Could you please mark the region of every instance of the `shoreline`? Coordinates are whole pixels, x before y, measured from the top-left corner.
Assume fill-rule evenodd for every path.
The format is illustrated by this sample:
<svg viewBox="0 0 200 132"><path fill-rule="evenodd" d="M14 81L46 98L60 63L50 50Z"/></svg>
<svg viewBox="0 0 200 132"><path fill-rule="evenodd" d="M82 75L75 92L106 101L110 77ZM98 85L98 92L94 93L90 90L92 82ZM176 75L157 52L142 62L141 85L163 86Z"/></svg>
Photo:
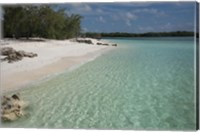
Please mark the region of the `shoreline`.
<svg viewBox="0 0 200 132"><path fill-rule="evenodd" d="M42 42L18 42L22 44L20 45L14 43L17 41L10 42L10 44L3 45L2 47L12 47L15 49L23 49L27 51L35 52L39 54L39 56L34 58L25 58L20 61L14 62L10 64L6 62L1 62L1 93L3 94L19 90L24 88L27 86L32 85L38 81L43 79L49 76L51 76L57 73L61 73L72 69L76 69L76 68L96 59L96 58L100 56L104 53L109 51L114 48L111 47L113 46L100 46L95 44L93 45L89 45L82 43L72 42L68 40L59 41L59 40L50 40L50 41ZM45 63L41 56L42 55L48 55L49 53L56 53L53 55L49 57L45 58ZM97 41L93 39L89 39L92 40L94 43L101 42L103 41ZM54 42L50 46L49 42L51 43L51 41ZM61 45L58 43L68 43L66 44L61 44ZM59 55L55 54L58 52L60 52ZM64 51L68 49L68 52ZM35 49L31 48L34 47ZM66 53L61 53L64 52Z"/></svg>

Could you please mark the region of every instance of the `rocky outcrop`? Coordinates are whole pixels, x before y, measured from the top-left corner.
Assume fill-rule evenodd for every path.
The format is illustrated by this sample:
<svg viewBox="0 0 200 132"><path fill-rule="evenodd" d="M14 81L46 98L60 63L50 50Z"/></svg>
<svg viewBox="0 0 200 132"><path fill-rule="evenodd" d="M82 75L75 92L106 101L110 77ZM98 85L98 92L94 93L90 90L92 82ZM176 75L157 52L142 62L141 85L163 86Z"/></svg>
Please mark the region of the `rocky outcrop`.
<svg viewBox="0 0 200 132"><path fill-rule="evenodd" d="M101 45L103 44L98 42L97 45Z"/></svg>
<svg viewBox="0 0 200 132"><path fill-rule="evenodd" d="M98 41L97 45L101 45L103 43L99 43Z"/></svg>
<svg viewBox="0 0 200 132"><path fill-rule="evenodd" d="M105 43L106 44L102 43L99 43L98 41L97 45L109 46L109 44ZM112 44L112 46L117 46L117 44Z"/></svg>
<svg viewBox="0 0 200 132"><path fill-rule="evenodd" d="M91 40L83 39L77 39L77 42L81 43L92 44L93 44Z"/></svg>
<svg viewBox="0 0 200 132"><path fill-rule="evenodd" d="M10 54L12 54L16 52L12 47L4 47L6 48L2 48L1 51L1 55L5 55L6 56Z"/></svg>
<svg viewBox="0 0 200 132"><path fill-rule="evenodd" d="M35 53L30 52L26 52L22 50L17 51L11 47L5 47L0 50L1 55L6 56L6 57L0 60L4 61L8 61L8 63L13 63L11 62L22 60L23 57L27 57L32 58L37 56L37 54Z"/></svg>
<svg viewBox="0 0 200 132"><path fill-rule="evenodd" d="M14 94L10 97L4 96L1 98L2 103L1 101L1 120L4 121L13 121L18 119L24 116L25 116L25 112L24 111L26 107L27 109L28 103L24 102L19 96L19 94Z"/></svg>
<svg viewBox="0 0 200 132"><path fill-rule="evenodd" d="M112 46L117 46L117 44L112 44Z"/></svg>
<svg viewBox="0 0 200 132"><path fill-rule="evenodd" d="M109 46L109 44L107 44L99 43L98 41L97 45Z"/></svg>
<svg viewBox="0 0 200 132"><path fill-rule="evenodd" d="M117 46L117 44L111 44L99 42L95 42L93 43L92 40L88 39L83 39L85 38L81 39L80 38L73 41L75 41L81 43L92 44L92 45L97 44L95 45L109 46Z"/></svg>

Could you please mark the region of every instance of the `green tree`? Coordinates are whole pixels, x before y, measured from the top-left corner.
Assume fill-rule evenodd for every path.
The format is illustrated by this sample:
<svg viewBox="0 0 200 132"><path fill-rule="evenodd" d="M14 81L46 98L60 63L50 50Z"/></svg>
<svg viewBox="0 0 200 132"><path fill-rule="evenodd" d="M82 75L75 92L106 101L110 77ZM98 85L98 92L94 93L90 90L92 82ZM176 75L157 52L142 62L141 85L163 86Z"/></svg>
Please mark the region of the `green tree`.
<svg viewBox="0 0 200 132"><path fill-rule="evenodd" d="M77 15L73 14L69 17L67 17L65 24L66 22L66 31L68 31L67 34L67 38L76 37L78 37L79 33L80 35L81 29L81 25L80 27L82 17L81 16L76 14Z"/></svg>
<svg viewBox="0 0 200 132"><path fill-rule="evenodd" d="M42 6L26 6L4 7L5 12L4 17L4 36L6 37L10 37L14 36L17 38L22 37L26 37L27 39L30 37L41 37L55 39L64 39L68 38L77 37L79 34L81 30L81 21L82 17L81 16L76 14L68 15L65 9L60 9L56 11L51 7L46 5Z"/></svg>

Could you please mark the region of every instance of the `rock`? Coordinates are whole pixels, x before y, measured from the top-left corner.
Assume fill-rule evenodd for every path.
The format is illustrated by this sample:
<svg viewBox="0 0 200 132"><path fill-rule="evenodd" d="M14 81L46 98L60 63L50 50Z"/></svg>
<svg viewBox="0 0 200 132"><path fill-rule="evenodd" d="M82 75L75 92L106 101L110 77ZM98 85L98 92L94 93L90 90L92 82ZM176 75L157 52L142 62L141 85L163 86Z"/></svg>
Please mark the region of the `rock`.
<svg viewBox="0 0 200 132"><path fill-rule="evenodd" d="M8 97L4 96L3 97L1 100L2 100L2 103L12 100Z"/></svg>
<svg viewBox="0 0 200 132"><path fill-rule="evenodd" d="M97 45L109 46L109 44L107 44L99 43L98 41Z"/></svg>
<svg viewBox="0 0 200 132"><path fill-rule="evenodd" d="M12 53L14 54L9 54L8 56L3 59L4 60L8 60L8 63L12 63L13 61L17 61L22 59L22 57L17 55L16 53Z"/></svg>
<svg viewBox="0 0 200 132"><path fill-rule="evenodd" d="M1 49L1 55L7 56L4 58L0 60L4 61L8 61L8 63L13 63L11 62L22 60L23 57L27 57L32 58L37 56L37 54L35 53L30 52L26 52L22 50L17 51L15 50L11 47L5 47Z"/></svg>
<svg viewBox="0 0 200 132"><path fill-rule="evenodd" d="M14 121L18 119L19 118L23 117L25 115L24 111L20 110L15 110L11 111L12 112L2 114L1 120L2 119L4 121Z"/></svg>
<svg viewBox="0 0 200 132"><path fill-rule="evenodd" d="M103 44L101 45L108 46L109 46L109 44Z"/></svg>
<svg viewBox="0 0 200 132"><path fill-rule="evenodd" d="M21 117L25 115L24 110L28 105L29 104L20 99L19 95L15 94L14 94L10 97L3 96L2 100L1 109L1 119L4 121L12 121L16 120Z"/></svg>
<svg viewBox="0 0 200 132"><path fill-rule="evenodd" d="M85 43L92 44L93 44L91 40L85 40Z"/></svg>
<svg viewBox="0 0 200 132"><path fill-rule="evenodd" d="M0 51L2 56L3 55L7 55L12 54L16 52L12 47L6 47L4 49L3 47Z"/></svg>
<svg viewBox="0 0 200 132"><path fill-rule="evenodd" d="M117 44L112 44L112 46L117 46Z"/></svg>
<svg viewBox="0 0 200 132"><path fill-rule="evenodd" d="M21 99L17 96L19 95L14 94L13 96L12 94L12 98L16 100L20 100Z"/></svg>
<svg viewBox="0 0 200 132"><path fill-rule="evenodd" d="M20 50L16 52L17 55L23 57L24 57L24 55L26 52L22 50Z"/></svg>
<svg viewBox="0 0 200 132"><path fill-rule="evenodd" d="M97 45L101 45L103 44L98 42Z"/></svg>
<svg viewBox="0 0 200 132"><path fill-rule="evenodd" d="M12 113L2 114L2 118L1 116L2 120L3 121L14 121L18 119L18 117L16 113L14 112L10 112Z"/></svg>
<svg viewBox="0 0 200 132"><path fill-rule="evenodd" d="M81 39L77 40L77 42L82 43L93 44L91 40L90 40Z"/></svg>
<svg viewBox="0 0 200 132"><path fill-rule="evenodd" d="M30 52L25 52L24 55L24 57L28 57L32 58L37 56L37 54Z"/></svg>

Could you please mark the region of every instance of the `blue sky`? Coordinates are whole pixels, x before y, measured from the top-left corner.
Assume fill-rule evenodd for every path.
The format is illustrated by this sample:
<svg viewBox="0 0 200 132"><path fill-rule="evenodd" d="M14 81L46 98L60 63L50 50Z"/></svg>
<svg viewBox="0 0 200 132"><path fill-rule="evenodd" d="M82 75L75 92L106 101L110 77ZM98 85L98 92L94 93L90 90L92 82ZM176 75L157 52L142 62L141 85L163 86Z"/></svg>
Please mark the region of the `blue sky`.
<svg viewBox="0 0 200 132"><path fill-rule="evenodd" d="M194 28L195 2L131 2L125 3L70 3L59 5L58 7L67 9L71 13L77 13L84 17L81 24L83 31L88 32L126 32L135 33L154 32L173 31L182 30L189 31L193 31Z"/></svg>

